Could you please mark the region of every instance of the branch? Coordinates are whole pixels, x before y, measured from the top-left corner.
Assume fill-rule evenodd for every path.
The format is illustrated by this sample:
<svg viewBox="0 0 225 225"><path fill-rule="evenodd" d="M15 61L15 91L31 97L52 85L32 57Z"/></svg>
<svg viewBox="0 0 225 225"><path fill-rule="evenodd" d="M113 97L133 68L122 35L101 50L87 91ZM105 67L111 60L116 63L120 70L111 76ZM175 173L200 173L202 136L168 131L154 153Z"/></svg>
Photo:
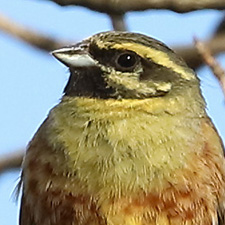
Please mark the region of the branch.
<svg viewBox="0 0 225 225"><path fill-rule="evenodd" d="M222 20L219 23L216 29L212 38L204 43L204 45L208 46L208 47L213 55L215 55L225 51L225 15ZM199 53L196 47L195 46L191 47L192 46L186 47L182 46L184 47L176 48L176 52L182 56L190 67L191 67L195 70L199 67L204 63L204 61L202 57L199 57Z"/></svg>
<svg viewBox="0 0 225 225"><path fill-rule="evenodd" d="M125 15L123 14L109 14L112 24L114 30L121 31L125 31L127 30L125 22L125 17L124 19Z"/></svg>
<svg viewBox="0 0 225 225"><path fill-rule="evenodd" d="M181 13L205 9L210 9L225 10L225 0L198 0L200 1L194 0L137 0L116 0L118 1L112 0L50 0L62 6L73 5L83 6L96 11L103 12L110 14L119 14L124 13L130 11L140 11L150 9L166 9Z"/></svg>
<svg viewBox="0 0 225 225"><path fill-rule="evenodd" d="M0 159L0 174L6 171L6 170L13 169L19 169L21 166L24 154L24 151L20 150L15 152L14 153L3 156L1 154Z"/></svg>
<svg viewBox="0 0 225 225"><path fill-rule="evenodd" d="M210 67L213 73L219 82L223 91L225 97L225 72L224 70L212 55L209 49L204 43L196 39L195 40L195 44L196 48L206 64Z"/></svg>
<svg viewBox="0 0 225 225"><path fill-rule="evenodd" d="M47 36L31 30L24 27L10 20L6 17L2 15L0 15L0 30L6 33L23 41L35 47L48 52L59 48L66 45L66 43L64 42L59 41L53 38L47 37Z"/></svg>

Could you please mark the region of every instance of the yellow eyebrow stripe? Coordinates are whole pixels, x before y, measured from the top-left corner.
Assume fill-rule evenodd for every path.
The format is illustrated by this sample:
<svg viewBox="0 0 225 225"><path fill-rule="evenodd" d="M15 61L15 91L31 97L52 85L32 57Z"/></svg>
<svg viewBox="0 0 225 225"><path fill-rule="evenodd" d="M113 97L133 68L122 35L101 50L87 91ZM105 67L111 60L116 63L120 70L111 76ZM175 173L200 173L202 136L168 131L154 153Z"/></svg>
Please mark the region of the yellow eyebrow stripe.
<svg viewBox="0 0 225 225"><path fill-rule="evenodd" d="M121 44L117 43L113 45L110 45L110 47L117 49L124 49L136 52L138 54L144 58L149 58L154 62L159 65L172 69L175 72L181 75L182 78L186 80L190 80L195 79L195 75L192 73L184 69L183 68L182 66L178 65L172 61L166 53L143 45L134 43L123 43Z"/></svg>

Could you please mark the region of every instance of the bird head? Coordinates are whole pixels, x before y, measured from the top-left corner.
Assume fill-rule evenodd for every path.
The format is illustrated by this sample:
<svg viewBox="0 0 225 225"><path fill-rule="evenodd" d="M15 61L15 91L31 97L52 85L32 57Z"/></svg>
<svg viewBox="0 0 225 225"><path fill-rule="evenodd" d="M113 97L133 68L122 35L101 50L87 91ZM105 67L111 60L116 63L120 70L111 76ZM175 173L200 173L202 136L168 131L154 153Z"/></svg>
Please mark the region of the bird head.
<svg viewBox="0 0 225 225"><path fill-rule="evenodd" d="M168 95L175 95L185 89L195 87L199 88L199 82L195 74L178 55L161 42L142 34L126 32L111 31L97 34L86 39L79 43L56 50L52 52L55 57L67 66L68 66L71 74L67 85L65 89L65 95L107 99L109 98L120 99L139 99L150 98Z"/></svg>

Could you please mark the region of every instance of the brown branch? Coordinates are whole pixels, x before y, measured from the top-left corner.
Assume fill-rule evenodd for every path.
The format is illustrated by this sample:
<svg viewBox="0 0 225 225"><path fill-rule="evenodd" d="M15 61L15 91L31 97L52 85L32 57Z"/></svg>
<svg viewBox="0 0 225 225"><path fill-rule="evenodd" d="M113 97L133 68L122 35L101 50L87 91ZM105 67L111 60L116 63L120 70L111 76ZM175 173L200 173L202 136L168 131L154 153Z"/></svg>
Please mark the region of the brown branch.
<svg viewBox="0 0 225 225"><path fill-rule="evenodd" d="M33 46L45 51L51 51L66 45L66 42L62 42L57 40L53 38L47 37L47 36L31 30L26 28L25 28L17 23L10 20L6 17L2 15L0 15L0 31L2 31L25 42Z"/></svg>
<svg viewBox="0 0 225 225"><path fill-rule="evenodd" d="M21 166L24 154L24 151L20 150L18 151L17 151L11 154L3 155L5 156L1 155L0 158L0 174L6 171L6 170L13 169L19 169Z"/></svg>
<svg viewBox="0 0 225 225"><path fill-rule="evenodd" d="M203 59L206 64L210 67L213 73L218 80L220 84L223 91L225 97L225 72L224 70L212 55L209 48L204 43L200 41L195 38L195 44L196 48L200 55Z"/></svg>
<svg viewBox="0 0 225 225"><path fill-rule="evenodd" d="M123 14L109 14L112 24L114 30L121 31L125 31L127 30L125 22L125 15Z"/></svg>
<svg viewBox="0 0 225 225"><path fill-rule="evenodd" d="M225 51L225 15L219 23L214 33L214 36L209 40L205 42L205 45L207 45L213 55L215 55ZM199 55L198 51L195 46L192 46L186 47L183 46L179 48L175 48L176 52L182 56L190 67L191 67L195 70L199 67L204 63L204 61L202 57L199 57Z"/></svg>
<svg viewBox="0 0 225 225"><path fill-rule="evenodd" d="M192 0L137 0L116 0L118 1L112 0L50 0L62 6L70 5L74 5L83 6L96 11L104 12L110 14L119 14L124 13L130 11L140 11L150 9L166 9L181 13L187 12L204 9L210 9L225 10L225 0L198 0L200 1Z"/></svg>

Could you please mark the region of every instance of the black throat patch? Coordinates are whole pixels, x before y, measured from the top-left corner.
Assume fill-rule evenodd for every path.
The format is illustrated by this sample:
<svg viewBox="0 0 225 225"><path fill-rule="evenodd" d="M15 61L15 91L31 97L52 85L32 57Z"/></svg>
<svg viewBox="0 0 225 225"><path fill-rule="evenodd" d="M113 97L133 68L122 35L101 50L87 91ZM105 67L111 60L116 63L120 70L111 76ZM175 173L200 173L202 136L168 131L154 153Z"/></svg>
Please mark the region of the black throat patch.
<svg viewBox="0 0 225 225"><path fill-rule="evenodd" d="M102 72L99 67L94 67L76 68L70 67L70 77L66 86L64 90L65 95L70 96L79 96L88 97L101 98L105 99L107 98L111 98L114 92L116 91L111 88L112 87L107 87L107 83L105 81L103 75L102 77Z"/></svg>

